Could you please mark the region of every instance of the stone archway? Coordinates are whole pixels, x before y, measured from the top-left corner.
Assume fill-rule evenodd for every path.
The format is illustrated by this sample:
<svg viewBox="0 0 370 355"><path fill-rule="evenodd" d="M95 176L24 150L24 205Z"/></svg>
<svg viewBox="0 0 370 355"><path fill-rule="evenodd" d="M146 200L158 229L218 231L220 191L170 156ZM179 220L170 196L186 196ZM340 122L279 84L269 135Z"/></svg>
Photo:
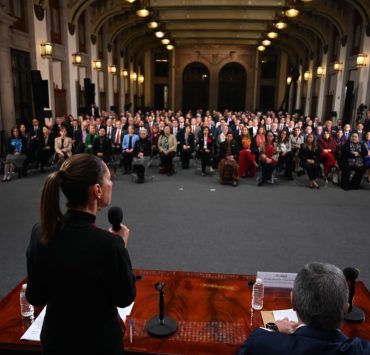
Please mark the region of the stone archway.
<svg viewBox="0 0 370 355"><path fill-rule="evenodd" d="M182 100L184 112L191 110L194 112L199 109L201 109L204 111L209 109L209 87L210 73L208 68L203 64L199 62L192 62L186 66L183 72L183 100Z"/></svg>
<svg viewBox="0 0 370 355"><path fill-rule="evenodd" d="M218 107L221 112L227 109L235 111L240 111L245 110L246 105L245 100L246 96L247 78L247 74L245 68L241 64L234 62L230 62L223 66L219 73L219 84Z"/></svg>

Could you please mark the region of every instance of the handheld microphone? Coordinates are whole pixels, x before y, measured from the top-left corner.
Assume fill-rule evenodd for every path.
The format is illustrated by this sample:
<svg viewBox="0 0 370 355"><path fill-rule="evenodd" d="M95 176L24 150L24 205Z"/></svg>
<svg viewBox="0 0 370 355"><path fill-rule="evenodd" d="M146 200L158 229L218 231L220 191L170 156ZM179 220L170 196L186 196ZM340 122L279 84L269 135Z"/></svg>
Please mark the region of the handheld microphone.
<svg viewBox="0 0 370 355"><path fill-rule="evenodd" d="M359 270L353 267L345 267L347 268L343 269L343 273L347 281L349 290L349 297L348 301L349 305L348 312L345 316L344 319L349 321L356 322L360 322L364 320L364 314L363 310L355 306L353 306L353 301L355 293L355 289L356 285L355 282L359 275Z"/></svg>
<svg viewBox="0 0 370 355"><path fill-rule="evenodd" d="M121 228L121 224L123 220L123 212L121 208L119 207L111 207L108 211L108 220L112 226L113 231L119 231Z"/></svg>

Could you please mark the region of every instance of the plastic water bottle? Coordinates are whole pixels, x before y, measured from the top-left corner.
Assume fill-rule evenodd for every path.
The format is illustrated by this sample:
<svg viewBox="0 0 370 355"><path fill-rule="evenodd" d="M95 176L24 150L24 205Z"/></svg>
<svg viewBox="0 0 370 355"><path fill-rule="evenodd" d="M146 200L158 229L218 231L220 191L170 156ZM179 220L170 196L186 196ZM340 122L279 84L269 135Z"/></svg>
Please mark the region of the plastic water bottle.
<svg viewBox="0 0 370 355"><path fill-rule="evenodd" d="M29 304L29 303L26 298L25 294L27 286L27 284L23 284L22 287L20 294L20 301L21 313L22 317L31 318L33 318L34 314L34 309L33 305Z"/></svg>
<svg viewBox="0 0 370 355"><path fill-rule="evenodd" d="M264 288L263 280L259 278L257 278L256 281L253 286L252 297L252 308L256 310L260 310L263 308Z"/></svg>

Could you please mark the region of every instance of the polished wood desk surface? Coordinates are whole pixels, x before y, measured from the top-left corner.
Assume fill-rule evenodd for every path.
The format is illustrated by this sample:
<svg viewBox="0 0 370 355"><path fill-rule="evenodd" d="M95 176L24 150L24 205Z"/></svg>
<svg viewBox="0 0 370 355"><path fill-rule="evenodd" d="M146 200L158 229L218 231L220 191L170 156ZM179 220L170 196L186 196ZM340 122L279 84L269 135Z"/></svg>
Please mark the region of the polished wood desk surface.
<svg viewBox="0 0 370 355"><path fill-rule="evenodd" d="M251 310L251 284L255 280L255 276L224 274L145 270L135 270L135 275L141 275L142 279L137 281L137 295L131 315L126 321L125 347L126 353L179 354L234 354L253 329L263 325L260 312ZM40 352L40 342L21 341L20 338L29 326L20 316L19 295L21 283L13 291L0 302L0 353L10 353L25 354L31 352ZM146 322L158 313L158 293L153 286L160 281L165 283L165 314L176 320L178 328L174 335L161 339L149 336L145 329ZM366 312L365 322L359 323L344 323L343 332L350 337L357 336L370 340L370 294L362 282L357 282L356 296L355 303ZM269 310L291 308L289 290L279 289L265 289L264 310ZM133 335L133 342L130 344L128 320L134 320ZM36 315L41 310L37 308Z"/></svg>

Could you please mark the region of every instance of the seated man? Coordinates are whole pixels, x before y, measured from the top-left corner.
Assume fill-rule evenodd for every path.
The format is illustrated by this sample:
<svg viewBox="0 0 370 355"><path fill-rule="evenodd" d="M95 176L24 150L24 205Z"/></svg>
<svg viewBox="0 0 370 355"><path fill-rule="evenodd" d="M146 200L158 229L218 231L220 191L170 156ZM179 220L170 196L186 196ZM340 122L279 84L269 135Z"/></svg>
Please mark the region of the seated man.
<svg viewBox="0 0 370 355"><path fill-rule="evenodd" d="M348 285L343 272L334 265L321 263L310 263L305 266L296 277L292 294L292 305L298 316L298 324L287 320L275 321L278 331L274 332L263 328L256 329L249 337L238 352L239 355L284 355L291 354L298 355L303 354L326 355L344 354L349 355L370 353L370 342L357 338L348 338L339 329L344 319L345 314L348 308Z"/></svg>

